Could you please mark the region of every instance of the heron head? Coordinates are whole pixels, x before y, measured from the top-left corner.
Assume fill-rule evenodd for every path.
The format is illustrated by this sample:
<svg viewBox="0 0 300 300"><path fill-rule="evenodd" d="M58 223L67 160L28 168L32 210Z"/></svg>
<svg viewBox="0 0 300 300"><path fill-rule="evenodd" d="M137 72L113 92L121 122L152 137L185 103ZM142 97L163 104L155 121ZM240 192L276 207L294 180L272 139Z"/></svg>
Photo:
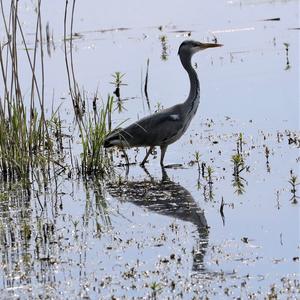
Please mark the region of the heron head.
<svg viewBox="0 0 300 300"><path fill-rule="evenodd" d="M224 46L222 44L212 43L202 43L197 41L191 40L185 40L180 46L178 52L179 55L192 55L197 52L208 48L212 48Z"/></svg>

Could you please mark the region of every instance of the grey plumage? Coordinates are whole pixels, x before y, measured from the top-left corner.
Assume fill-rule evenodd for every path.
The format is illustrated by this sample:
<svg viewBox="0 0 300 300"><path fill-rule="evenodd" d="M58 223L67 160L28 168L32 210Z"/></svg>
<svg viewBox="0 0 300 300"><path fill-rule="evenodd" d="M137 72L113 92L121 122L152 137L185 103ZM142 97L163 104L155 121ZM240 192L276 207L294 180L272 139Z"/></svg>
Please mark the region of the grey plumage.
<svg viewBox="0 0 300 300"><path fill-rule="evenodd" d="M125 128L124 129L120 128L112 132L105 138L104 147L108 147L117 146L122 148L133 147L149 146L150 148L141 164L144 165L150 153L155 146L160 146L161 150L161 158L160 162L163 166L164 155L168 146L176 141L184 134L197 110L199 104L200 94L200 86L197 74L191 64L191 58L193 54L201 50L213 47L220 47L220 44L202 43L190 40L186 40L180 46L178 52L182 65L189 75L190 85L190 92L188 97L185 102L173 106L141 119Z"/></svg>

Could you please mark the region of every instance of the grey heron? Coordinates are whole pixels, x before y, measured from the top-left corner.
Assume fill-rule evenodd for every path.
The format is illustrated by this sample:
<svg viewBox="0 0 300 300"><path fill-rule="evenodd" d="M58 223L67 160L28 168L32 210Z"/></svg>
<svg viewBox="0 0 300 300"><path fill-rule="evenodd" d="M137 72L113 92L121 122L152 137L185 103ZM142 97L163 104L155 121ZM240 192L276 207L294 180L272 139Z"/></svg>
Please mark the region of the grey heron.
<svg viewBox="0 0 300 300"><path fill-rule="evenodd" d="M104 141L104 147L106 148L116 146L121 148L134 147L150 147L141 163L141 166L145 164L150 154L155 146L159 146L161 150L161 155L160 164L163 166L164 157L168 146L176 141L184 134L196 112L199 104L200 96L200 86L197 74L191 63L192 56L197 52L205 49L223 46L221 44L213 43L202 43L191 40L185 40L180 46L178 52L182 65L188 74L190 83L190 91L188 97L183 103L177 104L171 107L145 117L137 121L125 128L120 128L107 135Z"/></svg>

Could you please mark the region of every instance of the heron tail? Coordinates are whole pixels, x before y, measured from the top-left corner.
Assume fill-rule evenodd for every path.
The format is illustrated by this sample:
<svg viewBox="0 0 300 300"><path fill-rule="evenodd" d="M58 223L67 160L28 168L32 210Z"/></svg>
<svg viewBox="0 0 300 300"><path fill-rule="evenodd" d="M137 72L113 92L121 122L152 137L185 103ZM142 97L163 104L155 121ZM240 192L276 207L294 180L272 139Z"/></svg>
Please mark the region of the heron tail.
<svg viewBox="0 0 300 300"><path fill-rule="evenodd" d="M103 145L105 149L106 148L107 148L115 146L122 146L123 142L124 144L124 139L122 139L122 135L121 133L122 129L120 128L116 130L115 130L110 133L105 137Z"/></svg>
<svg viewBox="0 0 300 300"><path fill-rule="evenodd" d="M103 146L105 147L103 148L108 148L113 146L109 140L107 139L105 139L104 142Z"/></svg>

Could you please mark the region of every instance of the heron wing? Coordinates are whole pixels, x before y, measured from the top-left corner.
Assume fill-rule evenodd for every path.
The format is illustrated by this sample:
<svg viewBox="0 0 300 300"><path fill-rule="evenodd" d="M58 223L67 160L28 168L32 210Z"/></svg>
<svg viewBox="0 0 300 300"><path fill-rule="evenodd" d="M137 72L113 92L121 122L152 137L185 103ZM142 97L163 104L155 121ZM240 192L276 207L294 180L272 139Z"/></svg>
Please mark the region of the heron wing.
<svg viewBox="0 0 300 300"><path fill-rule="evenodd" d="M127 141L130 146L150 146L161 145L168 142L169 139L177 135L180 131L184 124L181 112L173 108L173 111L165 110L149 116L142 119L123 129L122 132Z"/></svg>

